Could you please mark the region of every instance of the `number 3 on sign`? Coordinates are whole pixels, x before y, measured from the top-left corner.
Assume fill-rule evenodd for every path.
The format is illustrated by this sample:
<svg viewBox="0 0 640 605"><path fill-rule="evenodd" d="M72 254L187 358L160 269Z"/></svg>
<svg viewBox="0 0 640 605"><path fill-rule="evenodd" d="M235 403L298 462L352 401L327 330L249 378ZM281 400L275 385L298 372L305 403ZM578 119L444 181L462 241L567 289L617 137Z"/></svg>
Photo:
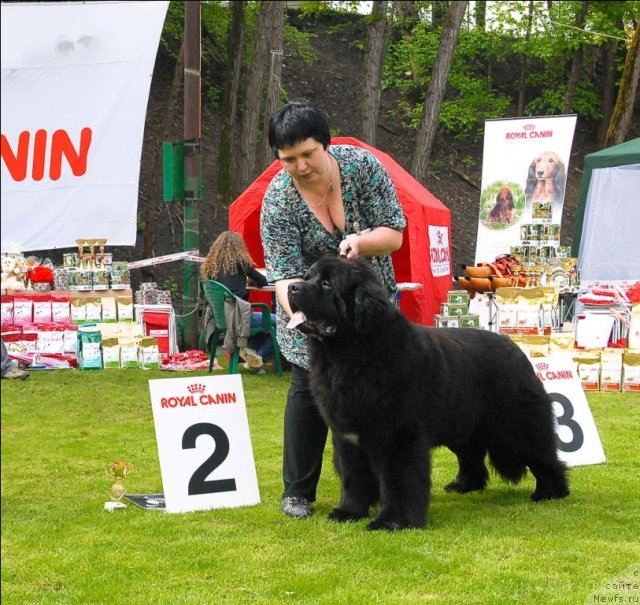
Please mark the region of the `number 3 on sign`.
<svg viewBox="0 0 640 605"><path fill-rule="evenodd" d="M149 384L163 486L167 512L181 512L258 504L260 499L242 385L240 375L202 377L150 380Z"/></svg>
<svg viewBox="0 0 640 605"><path fill-rule="evenodd" d="M538 377L542 382L552 401L556 425L558 448L558 457L569 466L575 466L601 463L606 460L595 423L577 373L575 363L561 358L548 357L546 358L534 358L530 360Z"/></svg>

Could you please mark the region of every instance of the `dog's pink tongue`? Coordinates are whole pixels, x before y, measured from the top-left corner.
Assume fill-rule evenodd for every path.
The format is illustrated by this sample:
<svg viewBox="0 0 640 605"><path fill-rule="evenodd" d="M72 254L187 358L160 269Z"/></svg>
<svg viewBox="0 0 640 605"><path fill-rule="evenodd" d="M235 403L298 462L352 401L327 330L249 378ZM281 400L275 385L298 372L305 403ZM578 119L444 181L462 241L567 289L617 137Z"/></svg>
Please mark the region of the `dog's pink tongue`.
<svg viewBox="0 0 640 605"><path fill-rule="evenodd" d="M289 329L295 329L299 325L303 323L306 319L304 313L300 311L296 311L292 316L286 327Z"/></svg>

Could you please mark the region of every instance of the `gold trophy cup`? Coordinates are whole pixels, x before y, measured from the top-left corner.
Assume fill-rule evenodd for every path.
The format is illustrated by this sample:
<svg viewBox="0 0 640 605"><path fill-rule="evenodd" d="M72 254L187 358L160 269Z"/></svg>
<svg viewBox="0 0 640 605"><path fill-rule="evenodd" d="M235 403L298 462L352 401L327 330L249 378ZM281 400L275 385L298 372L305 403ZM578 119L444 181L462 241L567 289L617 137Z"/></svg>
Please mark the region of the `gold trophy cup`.
<svg viewBox="0 0 640 605"><path fill-rule="evenodd" d="M106 503L104 507L112 510L115 508L124 508L127 506L121 501L126 492L125 487L123 482L125 477L130 473L134 465L130 462L117 461L109 463L107 466L108 473L115 478L115 483L111 486L110 491L111 503ZM106 506L109 504L112 506Z"/></svg>

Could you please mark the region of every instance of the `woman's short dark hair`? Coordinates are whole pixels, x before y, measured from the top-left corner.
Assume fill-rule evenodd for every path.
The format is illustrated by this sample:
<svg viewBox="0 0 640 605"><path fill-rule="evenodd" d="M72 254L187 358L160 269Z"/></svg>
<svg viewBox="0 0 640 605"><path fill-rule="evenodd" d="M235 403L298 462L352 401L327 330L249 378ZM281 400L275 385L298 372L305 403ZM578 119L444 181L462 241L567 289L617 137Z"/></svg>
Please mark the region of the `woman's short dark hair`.
<svg viewBox="0 0 640 605"><path fill-rule="evenodd" d="M317 108L310 104L299 102L289 102L280 108L271 116L268 127L268 143L277 159L279 149L291 147L309 138L317 140L326 150L330 142L330 130L325 117Z"/></svg>

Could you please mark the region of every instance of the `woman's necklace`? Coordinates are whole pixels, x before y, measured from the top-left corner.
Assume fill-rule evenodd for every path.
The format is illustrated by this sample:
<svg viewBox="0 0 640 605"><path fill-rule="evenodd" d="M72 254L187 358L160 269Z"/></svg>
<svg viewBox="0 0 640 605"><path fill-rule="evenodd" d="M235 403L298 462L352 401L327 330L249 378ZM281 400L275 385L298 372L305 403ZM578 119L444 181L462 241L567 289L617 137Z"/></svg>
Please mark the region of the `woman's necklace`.
<svg viewBox="0 0 640 605"><path fill-rule="evenodd" d="M324 195L320 201L315 204L309 203L302 195L302 190L298 184L298 190L310 209L316 209L323 205L330 192L333 192L334 188L332 177L332 169L333 167L330 162L330 171L328 183L326 191Z"/></svg>

